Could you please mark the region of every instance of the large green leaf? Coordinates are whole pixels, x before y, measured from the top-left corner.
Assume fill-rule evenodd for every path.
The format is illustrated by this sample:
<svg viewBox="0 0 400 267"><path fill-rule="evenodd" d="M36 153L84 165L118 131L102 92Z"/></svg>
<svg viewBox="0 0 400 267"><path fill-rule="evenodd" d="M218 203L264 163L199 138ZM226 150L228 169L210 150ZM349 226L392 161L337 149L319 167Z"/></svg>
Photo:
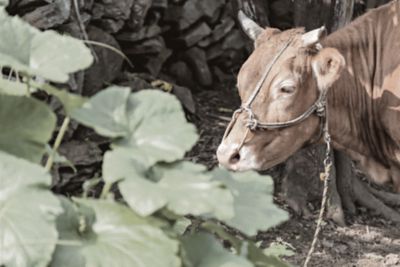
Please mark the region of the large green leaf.
<svg viewBox="0 0 400 267"><path fill-rule="evenodd" d="M251 243L247 243L245 249L247 252L247 257L250 261L254 263L255 267L287 267L291 266L289 265L278 258L277 256L273 255L268 255L265 253L259 248L254 245L256 244Z"/></svg>
<svg viewBox="0 0 400 267"><path fill-rule="evenodd" d="M22 96L27 95L27 85L23 83L20 82L7 80L0 77L0 94L5 94L9 95Z"/></svg>
<svg viewBox="0 0 400 267"><path fill-rule="evenodd" d="M180 103L175 96L155 90L144 90L130 96L128 104L128 114L130 134L127 138L114 143L115 146L122 147L129 146L133 153L136 153L146 157L150 164L158 162L171 162L182 159L185 153L194 145L198 138L195 126L187 122L182 108Z"/></svg>
<svg viewBox="0 0 400 267"><path fill-rule="evenodd" d="M93 58L90 51L82 41L68 36L63 36L53 31L48 31L42 32L34 28L17 16L13 17L9 16L5 10L0 7L0 66L10 67L16 71L27 74L31 76L38 76L50 81L59 82L66 82L70 74L88 67L92 64Z"/></svg>
<svg viewBox="0 0 400 267"><path fill-rule="evenodd" d="M150 166L157 162L172 162L181 159L186 151L192 147L197 139L195 127L186 121L182 108L178 100L174 96L154 90L147 90L129 95L129 89L120 87L113 86L97 94L80 109L73 112L73 118L85 125L94 128L99 134L113 138L119 138L114 141L113 146L120 148L129 148L131 153L139 155L146 161L148 166Z"/></svg>
<svg viewBox="0 0 400 267"><path fill-rule="evenodd" d="M234 204L235 216L231 219L224 221L229 225L237 229L250 236L256 235L258 230L266 230L283 222L288 219L288 214L276 206L273 202L273 182L270 176L261 176L255 172L235 173L230 173L225 170L217 169L213 171L214 179L223 183L231 190L234 198Z"/></svg>
<svg viewBox="0 0 400 267"><path fill-rule="evenodd" d="M57 230L59 233L59 242L53 255L52 261L50 267L85 267L85 260L81 252L85 242L90 239L93 234L89 225L93 220L89 221L90 214L86 214L84 209L79 210L70 200L64 197L60 197L61 205L62 203L63 212L57 219Z"/></svg>
<svg viewBox="0 0 400 267"><path fill-rule="evenodd" d="M53 112L43 103L33 98L2 95L0 93L0 120L1 124L0 139L0 150L5 151L11 154L36 162L40 161L45 150L45 146L51 137L55 127L56 122L56 118Z"/></svg>
<svg viewBox="0 0 400 267"><path fill-rule="evenodd" d="M55 225L56 216L62 212L59 202L55 196L48 190L45 187L49 186L51 178L44 169L39 166L7 154L0 151L0 266L15 267L24 267L29 266L36 267L47 266L50 260L57 241L57 233Z"/></svg>
<svg viewBox="0 0 400 267"><path fill-rule="evenodd" d="M221 186L221 182L211 181L211 175L206 172L204 167L196 164L188 163L164 164L155 166L150 172L141 166L143 166L128 149L118 149L106 153L104 160L103 171L104 178L107 182L112 183L118 180L122 180L119 184L119 188L124 198L135 211L144 216L149 215L162 208L166 207L177 214L184 215L188 214L199 215L209 214L220 219L228 219L233 217L232 200L232 196L230 192Z"/></svg>
<svg viewBox="0 0 400 267"><path fill-rule="evenodd" d="M98 134L112 138L127 137L129 134L127 114L127 104L130 93L130 88L113 86L98 93L85 103L81 109L75 110L72 113L72 118L85 125L94 129Z"/></svg>
<svg viewBox="0 0 400 267"><path fill-rule="evenodd" d="M241 257L229 252L222 247L212 235L201 233L190 236L182 237L182 256L184 267L252 267L254 266L250 261L243 257Z"/></svg>
<svg viewBox="0 0 400 267"><path fill-rule="evenodd" d="M53 95L58 98L63 105L65 109L67 114L71 114L72 111L76 109L81 107L86 102L86 98L81 96L70 93L68 91L59 89L46 83L38 83L31 80L31 86L29 90L31 94L39 89L46 91L48 94ZM0 94L12 95L19 96L24 96L28 95L27 84L17 81L13 81L4 79L0 77Z"/></svg>
<svg viewBox="0 0 400 267"><path fill-rule="evenodd" d="M159 267L176 267L180 266L180 262L177 256L178 246L177 242L170 239L158 228L150 221L139 216L128 208L119 204L113 202L98 200L79 199L77 208L64 199L63 204L66 208L66 212L59 218L58 223L61 238L65 238L70 241L78 242L81 246L76 246L61 245L57 246L56 252L51 266L75 267L86 266L107 267L111 266L126 267L146 266ZM94 214L94 222L91 221Z"/></svg>

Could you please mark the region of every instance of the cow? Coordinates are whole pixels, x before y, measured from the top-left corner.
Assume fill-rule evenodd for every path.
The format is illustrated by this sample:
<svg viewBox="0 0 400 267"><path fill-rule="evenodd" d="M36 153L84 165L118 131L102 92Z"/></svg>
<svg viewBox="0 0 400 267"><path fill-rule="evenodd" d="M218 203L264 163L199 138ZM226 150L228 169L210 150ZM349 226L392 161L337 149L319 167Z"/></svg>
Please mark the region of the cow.
<svg viewBox="0 0 400 267"><path fill-rule="evenodd" d="M400 193L400 1L394 1L370 11L343 28L327 36L323 27L307 32L300 28L291 29L284 31L272 28L262 28L241 12L239 19L244 30L254 41L254 50L240 69L237 80L237 86L242 103L241 107L235 114L217 151L217 157L221 166L234 171L266 170L286 160L297 151L312 144L325 142L320 125L324 124L330 134L333 147L346 153L351 157L373 182L380 184L391 182L395 191ZM270 124L281 127L266 127ZM318 108L324 111L322 115Z"/></svg>

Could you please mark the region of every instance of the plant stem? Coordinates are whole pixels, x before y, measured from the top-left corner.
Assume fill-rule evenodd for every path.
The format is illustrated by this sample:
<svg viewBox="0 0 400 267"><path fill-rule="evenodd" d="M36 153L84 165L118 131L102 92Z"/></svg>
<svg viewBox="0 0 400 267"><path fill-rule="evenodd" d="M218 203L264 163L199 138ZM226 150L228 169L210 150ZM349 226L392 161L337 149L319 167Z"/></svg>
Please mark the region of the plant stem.
<svg viewBox="0 0 400 267"><path fill-rule="evenodd" d="M28 74L26 83L27 87L27 96L30 97L31 95L30 89L31 85L31 78ZM18 78L18 73L17 76Z"/></svg>
<svg viewBox="0 0 400 267"><path fill-rule="evenodd" d="M111 189L112 185L111 183L105 182L105 183L102 190L100 197L101 199L105 199L106 198L108 194Z"/></svg>
<svg viewBox="0 0 400 267"><path fill-rule="evenodd" d="M58 149L61 144L63 138L65 134L67 129L70 122L70 117L65 117L65 118L59 131L52 149L51 153L48 158L46 163L45 168L49 173L51 169L54 162L54 157Z"/></svg>

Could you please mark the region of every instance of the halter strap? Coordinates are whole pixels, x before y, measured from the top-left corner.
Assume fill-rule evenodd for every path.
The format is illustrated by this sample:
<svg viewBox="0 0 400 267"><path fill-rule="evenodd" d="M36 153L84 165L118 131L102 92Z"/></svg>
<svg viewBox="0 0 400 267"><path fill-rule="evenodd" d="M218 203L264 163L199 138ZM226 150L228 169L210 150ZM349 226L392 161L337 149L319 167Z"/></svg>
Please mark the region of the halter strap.
<svg viewBox="0 0 400 267"><path fill-rule="evenodd" d="M308 118L314 113L321 118L321 128L324 132L328 132L327 125L327 110L326 106L327 90L322 91L314 104L301 115L291 120L283 122L275 122L271 123L259 122L251 109L251 105L261 90L263 85L275 64L290 45L294 41L294 36L289 39L289 40L279 51L265 70L261 78L257 84L253 92L245 104L238 109L233 113L232 119L227 128L224 134L223 138L224 140L228 136L237 120L240 113L244 112L248 113L248 120L246 125L248 129L238 149L240 149L244 144L246 140L249 130L266 129L277 129L289 127L297 124L302 122ZM322 47L319 43L315 46L319 51Z"/></svg>

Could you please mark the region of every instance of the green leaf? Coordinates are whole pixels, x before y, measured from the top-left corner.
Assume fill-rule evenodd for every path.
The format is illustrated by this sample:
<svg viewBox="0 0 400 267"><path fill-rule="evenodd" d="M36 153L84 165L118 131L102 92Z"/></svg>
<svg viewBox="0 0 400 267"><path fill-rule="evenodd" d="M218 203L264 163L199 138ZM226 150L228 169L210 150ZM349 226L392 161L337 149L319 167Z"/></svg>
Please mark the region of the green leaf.
<svg viewBox="0 0 400 267"><path fill-rule="evenodd" d="M0 77L0 94L12 95L17 96L22 96L27 95L27 85L23 83L20 82L7 80Z"/></svg>
<svg viewBox="0 0 400 267"><path fill-rule="evenodd" d="M111 183L120 180L119 184L119 188L126 201L135 211L143 216L147 216L164 207L165 207L177 214L182 215L190 214L197 215L201 215L208 214L221 219L228 219L233 216L232 203L232 197L230 192L221 186L221 182L211 181L211 175L206 172L203 166L190 163L181 163L157 165L150 172L136 159L139 158L136 154L132 154L129 149L117 149L106 153L103 165L103 175L106 182Z"/></svg>
<svg viewBox="0 0 400 267"><path fill-rule="evenodd" d="M85 267L85 259L81 251L86 241L89 240L93 234L90 229L85 229L87 222L89 225L89 218L91 214L85 213L88 210L79 209L67 198L60 196L59 198L63 209L63 213L57 217L57 230L59 233L59 241L54 253L50 267Z"/></svg>
<svg viewBox="0 0 400 267"><path fill-rule="evenodd" d="M139 154L146 158L150 165L159 162L172 162L182 159L185 153L194 145L198 138L195 127L186 121L183 110L180 103L175 96L155 90L144 90L130 96L128 104L128 114L130 134L127 138L119 140L113 144L117 147L129 147L133 153Z"/></svg>
<svg viewBox="0 0 400 267"><path fill-rule="evenodd" d="M273 242L268 248L264 249L264 253L267 255L279 257L282 256L293 256L294 254L294 252L288 248L288 247L283 244Z"/></svg>
<svg viewBox="0 0 400 267"><path fill-rule="evenodd" d="M43 103L33 98L12 96L4 95L0 95L0 120L2 128L0 132L0 149L11 154L36 162L40 161L45 150L45 146L50 139L54 130L56 122L56 118L53 112Z"/></svg>
<svg viewBox="0 0 400 267"><path fill-rule="evenodd" d="M201 233L190 236L182 237L182 256L184 267L253 267L254 265L245 258L241 257L229 252L222 247L216 240L212 235Z"/></svg>
<svg viewBox="0 0 400 267"><path fill-rule="evenodd" d="M284 262L277 257L275 256L270 255L266 255L262 250L257 247L252 243L247 243L247 256L250 261L254 263L255 267L288 267L289 265Z"/></svg>
<svg viewBox="0 0 400 267"><path fill-rule="evenodd" d="M47 92L48 94L53 95L59 99L59 100L63 105L67 114L71 115L73 111L77 109L82 107L87 100L86 98L79 95L74 94L67 92L69 91L61 90L48 84L44 83L45 84L41 84L38 88Z"/></svg>
<svg viewBox="0 0 400 267"><path fill-rule="evenodd" d="M82 108L72 112L72 118L73 118L84 125L93 128L98 134L112 138L125 137L129 134L127 114L127 104L130 93L130 88L113 86L98 93L84 104Z"/></svg>
<svg viewBox="0 0 400 267"><path fill-rule="evenodd" d="M224 221L229 225L237 229L250 236L256 235L258 230L265 230L277 225L287 220L288 218L288 214L276 206L273 202L273 182L270 176L261 176L255 172L235 173L230 173L225 170L217 169L213 171L214 179L223 183L231 190L234 198L234 205L235 215L232 219Z"/></svg>
<svg viewBox="0 0 400 267"><path fill-rule="evenodd" d="M93 60L90 50L86 47L82 41L68 36L63 36L53 31L48 31L42 32L34 28L17 16L13 17L9 16L4 9L0 9L0 36L3 36L0 40L0 66L9 67L20 73L32 76L38 76L54 82L66 82L69 77L68 75L77 71L85 69L91 65Z"/></svg>
<svg viewBox="0 0 400 267"><path fill-rule="evenodd" d="M24 266L44 267L48 265L55 247L57 240L57 233L55 225L56 216L62 212L59 201L50 191L44 188L49 186L51 178L44 169L39 166L7 154L0 151L0 252L0 266L15 267L26 267Z"/></svg>
<svg viewBox="0 0 400 267"><path fill-rule="evenodd" d="M197 139L196 128L186 121L180 102L174 96L155 90L146 90L129 95L129 89L115 86L113 86L97 94L80 109L74 112L72 117L79 122L94 129L101 135L113 138L119 138L113 142L113 147L124 148L129 148L132 154L140 155L147 163L146 165L150 166L158 162L172 162L181 159L188 150L193 146Z"/></svg>
<svg viewBox="0 0 400 267"><path fill-rule="evenodd" d="M141 266L164 267L177 267L181 265L177 256L178 246L177 242L170 239L158 228L149 221L137 215L133 211L126 207L116 203L100 200L77 199L78 208L69 203L64 201L64 205L69 205L65 212L59 220L59 228L62 238L78 241L82 244L80 250L71 246L59 245L57 247L52 266L74 267L87 266L106 267L113 266L124 267ZM95 220L91 223L91 216L95 214ZM77 259L72 260L76 255ZM85 265L81 265L84 260Z"/></svg>

